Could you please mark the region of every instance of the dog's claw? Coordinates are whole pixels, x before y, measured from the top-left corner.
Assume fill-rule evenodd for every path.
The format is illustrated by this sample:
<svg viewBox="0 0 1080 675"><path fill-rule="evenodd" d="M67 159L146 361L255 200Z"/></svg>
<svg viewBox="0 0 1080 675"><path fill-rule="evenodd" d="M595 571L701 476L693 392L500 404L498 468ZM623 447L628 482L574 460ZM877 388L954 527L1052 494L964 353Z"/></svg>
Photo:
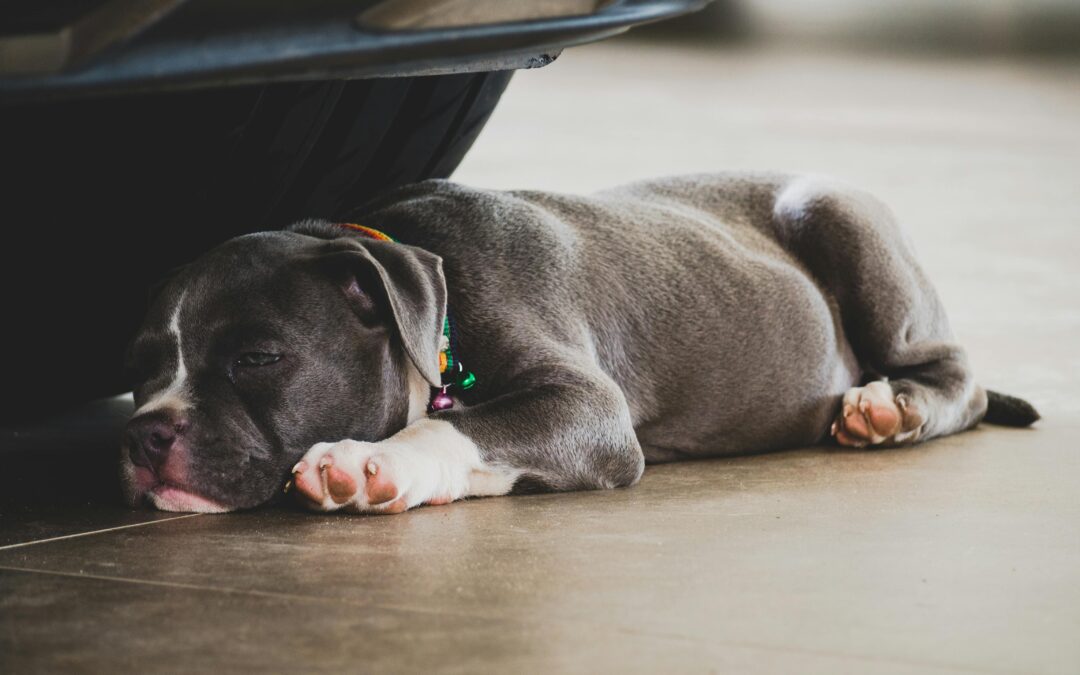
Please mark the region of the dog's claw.
<svg viewBox="0 0 1080 675"><path fill-rule="evenodd" d="M378 471L378 466L373 462L369 462L366 468L368 473L372 476L377 475Z"/></svg>
<svg viewBox="0 0 1080 675"><path fill-rule="evenodd" d="M301 460L292 468L291 473L293 474L297 474L305 472L308 468L308 465L305 461Z"/></svg>

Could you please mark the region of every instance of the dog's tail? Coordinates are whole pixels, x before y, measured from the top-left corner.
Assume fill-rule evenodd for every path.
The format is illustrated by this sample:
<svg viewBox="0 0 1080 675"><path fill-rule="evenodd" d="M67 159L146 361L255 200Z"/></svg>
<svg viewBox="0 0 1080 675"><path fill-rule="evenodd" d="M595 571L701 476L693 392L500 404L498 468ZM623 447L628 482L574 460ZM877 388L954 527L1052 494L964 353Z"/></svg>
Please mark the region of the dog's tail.
<svg viewBox="0 0 1080 675"><path fill-rule="evenodd" d="M983 421L992 424L1015 427L1027 427L1040 419L1040 415L1030 403L1022 399L987 389L988 405Z"/></svg>

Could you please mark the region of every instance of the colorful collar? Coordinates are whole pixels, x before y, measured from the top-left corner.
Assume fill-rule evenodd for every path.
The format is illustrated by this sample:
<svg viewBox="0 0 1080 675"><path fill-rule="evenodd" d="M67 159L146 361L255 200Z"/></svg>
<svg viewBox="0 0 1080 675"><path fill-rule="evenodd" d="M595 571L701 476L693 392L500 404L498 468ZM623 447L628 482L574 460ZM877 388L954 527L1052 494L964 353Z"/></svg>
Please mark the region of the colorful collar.
<svg viewBox="0 0 1080 675"><path fill-rule="evenodd" d="M447 307L440 343L439 363L441 379L441 387L432 387L431 398L429 405L430 412L453 408L453 400L447 392L449 388L454 386L466 391L475 385L476 377L465 368L462 362L454 357L455 348L458 344L457 332ZM372 239L397 243L397 240L383 232L366 226L352 223L339 223L338 225L352 230Z"/></svg>

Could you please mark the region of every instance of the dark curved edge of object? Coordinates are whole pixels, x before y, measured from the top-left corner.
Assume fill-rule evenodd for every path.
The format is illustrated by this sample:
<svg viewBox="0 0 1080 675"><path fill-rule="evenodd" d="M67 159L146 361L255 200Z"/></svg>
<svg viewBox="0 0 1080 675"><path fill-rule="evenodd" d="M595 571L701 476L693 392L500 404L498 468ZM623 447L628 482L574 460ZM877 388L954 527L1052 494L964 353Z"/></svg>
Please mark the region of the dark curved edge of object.
<svg viewBox="0 0 1080 675"><path fill-rule="evenodd" d="M548 64L565 47L603 39L636 26L693 12L704 7L709 0L619 0L591 15L424 31L370 32L357 27L353 15L282 25L267 25L246 31L197 36L169 34L167 19L138 35L124 46L104 52L76 71L50 75L0 78L0 96L4 102L101 94L286 81L425 75L537 67Z"/></svg>

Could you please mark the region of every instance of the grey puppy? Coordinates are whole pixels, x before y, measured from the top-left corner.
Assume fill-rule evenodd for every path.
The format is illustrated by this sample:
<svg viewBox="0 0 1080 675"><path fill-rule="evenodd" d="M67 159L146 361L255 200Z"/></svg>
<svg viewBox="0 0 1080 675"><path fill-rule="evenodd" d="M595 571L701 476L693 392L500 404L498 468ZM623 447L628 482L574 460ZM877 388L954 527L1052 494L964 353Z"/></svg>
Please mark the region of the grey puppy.
<svg viewBox="0 0 1080 675"><path fill-rule="evenodd" d="M127 428L121 464L128 499L169 511L224 511L271 502L290 480L299 499L311 509L395 513L423 504L539 488L561 491L629 486L639 479L646 463L806 446L830 439L854 447L910 444L969 428L984 420L1026 427L1039 417L1028 403L978 387L934 290L887 208L867 194L816 177L718 174L647 181L585 197L532 192L495 192L435 180L403 188L360 209L351 220L397 238L387 242L342 225L308 220L283 231L246 235L225 243L177 274L157 297L131 349L137 411ZM464 388L464 371L440 375L440 353L475 373L475 386ZM447 308L454 322L449 345L444 336Z"/></svg>

